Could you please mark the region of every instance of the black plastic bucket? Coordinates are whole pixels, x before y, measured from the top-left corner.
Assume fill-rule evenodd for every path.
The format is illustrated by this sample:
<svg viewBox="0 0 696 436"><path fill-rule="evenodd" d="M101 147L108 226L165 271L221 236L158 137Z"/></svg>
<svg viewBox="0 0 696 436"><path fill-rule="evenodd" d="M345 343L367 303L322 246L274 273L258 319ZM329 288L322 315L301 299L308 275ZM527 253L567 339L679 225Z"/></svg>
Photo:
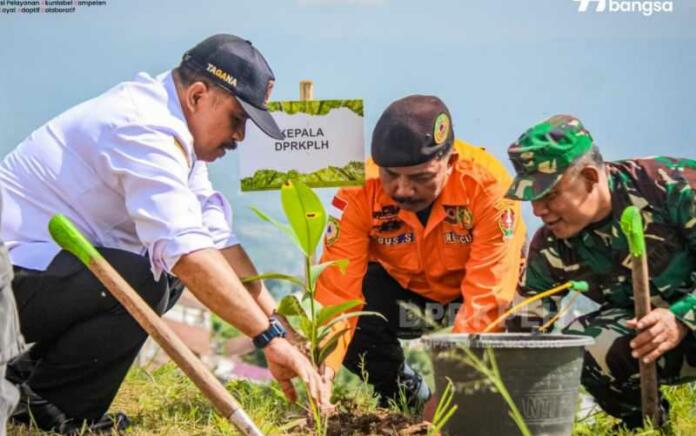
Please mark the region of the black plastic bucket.
<svg viewBox="0 0 696 436"><path fill-rule="evenodd" d="M447 383L446 376L453 381L455 388L453 403L458 405L458 409L443 430L449 435L516 435L521 433L510 416L507 404L501 395L484 384L477 384L476 380L483 380L484 376L461 361L467 354L459 347L467 347L481 358L485 348L491 348L494 353L501 378L532 434L537 435L571 435L582 367L584 347L593 343L591 337L555 334L541 335L506 333L493 333L476 335L459 334L431 335L422 339L431 357L435 378L436 392L442 392Z"/></svg>

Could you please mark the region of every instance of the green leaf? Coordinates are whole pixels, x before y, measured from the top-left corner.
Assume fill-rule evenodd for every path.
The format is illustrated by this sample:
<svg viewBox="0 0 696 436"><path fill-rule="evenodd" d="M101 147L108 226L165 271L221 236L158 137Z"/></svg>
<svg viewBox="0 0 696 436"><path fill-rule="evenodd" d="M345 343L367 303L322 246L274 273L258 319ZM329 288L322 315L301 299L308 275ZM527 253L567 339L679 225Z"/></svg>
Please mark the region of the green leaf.
<svg viewBox="0 0 696 436"><path fill-rule="evenodd" d="M317 329L317 342L320 343L333 331L331 330L333 329L320 326Z"/></svg>
<svg viewBox="0 0 696 436"><path fill-rule="evenodd" d="M326 328L330 328L334 325L338 323L354 317L365 316L377 316L387 321L387 320L381 313L372 311L352 311L354 312L345 313L335 318L325 325Z"/></svg>
<svg viewBox="0 0 696 436"><path fill-rule="evenodd" d="M327 267L334 266L338 267L342 274L345 274L349 261L346 259L339 259L311 266L310 271L310 289L314 289L318 278L320 275Z"/></svg>
<svg viewBox="0 0 696 436"><path fill-rule="evenodd" d="M308 342L309 338L303 331L302 326L303 320L307 319L303 316L286 316L285 318L290 326L294 331L295 334L303 339Z"/></svg>
<svg viewBox="0 0 696 436"><path fill-rule="evenodd" d="M304 288L304 283L301 279L296 276L289 275L278 273L265 273L261 274L252 276L241 277L240 279L242 283L248 283L260 280L274 279L278 280L282 280L290 282Z"/></svg>
<svg viewBox="0 0 696 436"><path fill-rule="evenodd" d="M311 318L312 308L312 303L314 306L315 314L322 309L323 305L318 301L313 299L309 293L305 293L301 300L301 304L304 309L308 317Z"/></svg>
<svg viewBox="0 0 696 436"><path fill-rule="evenodd" d="M316 193L302 182L298 180L290 180L281 187L281 199L284 211L296 239L303 252L307 256L311 256L314 252L318 244L322 237L327 221L327 216L320 200Z"/></svg>
<svg viewBox="0 0 696 436"><path fill-rule="evenodd" d="M350 300L339 304L326 306L321 309L317 315L316 323L320 326L329 321L336 316L345 312L362 304L362 300L356 299L354 300Z"/></svg>
<svg viewBox="0 0 696 436"><path fill-rule="evenodd" d="M338 332L329 339L326 343L319 347L317 347L317 355L315 361L317 366L321 365L326 358L335 350L338 344L339 339L343 336L344 333L350 330L349 327Z"/></svg>
<svg viewBox="0 0 696 436"><path fill-rule="evenodd" d="M284 233L289 236L289 237L301 251L303 250L302 245L289 225L281 223L258 209L254 207L251 207L251 210L261 219L271 224Z"/></svg>
<svg viewBox="0 0 696 436"><path fill-rule="evenodd" d="M311 338L312 336L312 324L310 319L306 317L298 317L299 323L299 331L301 331L305 338Z"/></svg>
<svg viewBox="0 0 696 436"><path fill-rule="evenodd" d="M293 295L288 295L281 299L281 300L276 311L280 314L286 317L298 316L303 318L307 318L307 314L298 299Z"/></svg>
<svg viewBox="0 0 696 436"><path fill-rule="evenodd" d="M447 384L437 404L435 412L432 419L433 426L438 430L443 427L457 408L455 404L452 408L451 405L454 395L454 386L452 380L446 376Z"/></svg>

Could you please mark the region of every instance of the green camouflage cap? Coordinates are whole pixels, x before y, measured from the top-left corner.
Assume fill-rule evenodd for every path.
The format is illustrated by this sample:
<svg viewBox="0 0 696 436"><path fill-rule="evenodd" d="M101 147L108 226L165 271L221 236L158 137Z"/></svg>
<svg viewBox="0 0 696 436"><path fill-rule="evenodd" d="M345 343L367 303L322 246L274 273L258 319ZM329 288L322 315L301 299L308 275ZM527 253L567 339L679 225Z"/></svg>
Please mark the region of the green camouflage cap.
<svg viewBox="0 0 696 436"><path fill-rule="evenodd" d="M566 115L556 115L534 126L521 135L519 139L508 148L508 155L516 171L516 175L506 195L507 198L525 201L537 200L547 194L560 179L564 171L582 156L589 151L593 143L591 135L577 118Z"/></svg>

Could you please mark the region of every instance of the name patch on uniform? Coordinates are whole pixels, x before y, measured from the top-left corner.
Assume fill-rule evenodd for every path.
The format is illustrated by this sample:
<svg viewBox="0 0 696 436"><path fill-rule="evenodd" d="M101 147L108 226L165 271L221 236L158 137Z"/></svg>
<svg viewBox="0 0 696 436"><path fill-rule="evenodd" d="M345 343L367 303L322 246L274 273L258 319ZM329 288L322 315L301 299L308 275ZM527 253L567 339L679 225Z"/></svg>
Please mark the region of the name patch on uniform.
<svg viewBox="0 0 696 436"><path fill-rule="evenodd" d="M443 207L445 211L445 222L455 225L460 224L464 226L469 231L473 226L473 214L469 208L465 206L449 206L445 205Z"/></svg>
<svg viewBox="0 0 696 436"><path fill-rule="evenodd" d="M408 232L410 233L405 233L394 236L380 236L374 237L375 241L380 245L391 246L395 245L408 244L415 242L415 237L413 232Z"/></svg>
<svg viewBox="0 0 696 436"><path fill-rule="evenodd" d="M454 232L446 232L444 235L444 239L445 243L450 244L469 244L473 241L473 237L471 233L462 234Z"/></svg>

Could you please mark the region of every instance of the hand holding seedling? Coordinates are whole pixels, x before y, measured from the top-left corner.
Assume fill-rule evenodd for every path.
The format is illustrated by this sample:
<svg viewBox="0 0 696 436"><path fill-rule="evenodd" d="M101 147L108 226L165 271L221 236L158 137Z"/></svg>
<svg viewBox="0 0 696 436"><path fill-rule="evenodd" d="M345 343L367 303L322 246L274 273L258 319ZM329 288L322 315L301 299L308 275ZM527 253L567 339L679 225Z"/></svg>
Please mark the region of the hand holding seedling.
<svg viewBox="0 0 696 436"><path fill-rule="evenodd" d="M263 349L267 360L269 369L274 377L280 385L283 392L288 399L293 402L297 400L297 394L291 380L296 376L300 377L302 381L307 385L308 392L320 407L328 407L330 398L327 394L328 390L308 359L298 349L282 338L275 338Z"/></svg>
<svg viewBox="0 0 696 436"><path fill-rule="evenodd" d="M325 413L329 413L335 411L336 407L335 405L330 403L333 385L333 380L335 376L335 372L330 366L324 365L320 368L319 373L323 383L322 387L324 390L324 395L327 400L322 407L322 411Z"/></svg>
<svg viewBox="0 0 696 436"><path fill-rule="evenodd" d="M337 267L344 273L349 263L345 259L316 264L312 261L313 254L324 234L328 217L319 197L312 190L299 180L290 180L283 184L281 191L281 200L288 224L279 222L257 209L253 209L259 218L272 224L290 238L304 255L304 279L296 276L273 272L242 278L245 283L267 279L275 279L287 281L302 290L301 296L291 294L286 296L277 304L276 315L294 334L292 340L295 346L286 340L280 341L278 356L275 349L266 352L270 370L280 383L284 393L291 401L297 397L290 380L296 372L305 383L310 394L309 407L313 415L316 434L326 434L328 421L326 414L331 411L330 396L333 371L323 363L348 330L347 320L365 315L382 316L376 313L357 310L363 303L359 300L350 300L332 305L321 305L315 298L317 279L326 268ZM303 355L298 349L306 350L308 356Z"/></svg>
<svg viewBox="0 0 696 436"><path fill-rule="evenodd" d="M321 378L330 383L333 379L335 376L335 371L330 367L325 365L321 368L320 372Z"/></svg>
<svg viewBox="0 0 696 436"><path fill-rule="evenodd" d="M640 332L630 343L632 350L632 356L638 359L642 359L644 363L649 363L655 361L666 352L676 347L683 339L688 331L686 325L679 321L670 310L662 308L656 308L639 321L635 318L628 321L626 326L636 329Z"/></svg>
<svg viewBox="0 0 696 436"><path fill-rule="evenodd" d="M327 393L330 397L332 390L333 384L333 380L336 374L334 370L329 366L324 364L319 370L319 373ZM329 404L329 408L324 410L330 410L334 408L334 406Z"/></svg>

